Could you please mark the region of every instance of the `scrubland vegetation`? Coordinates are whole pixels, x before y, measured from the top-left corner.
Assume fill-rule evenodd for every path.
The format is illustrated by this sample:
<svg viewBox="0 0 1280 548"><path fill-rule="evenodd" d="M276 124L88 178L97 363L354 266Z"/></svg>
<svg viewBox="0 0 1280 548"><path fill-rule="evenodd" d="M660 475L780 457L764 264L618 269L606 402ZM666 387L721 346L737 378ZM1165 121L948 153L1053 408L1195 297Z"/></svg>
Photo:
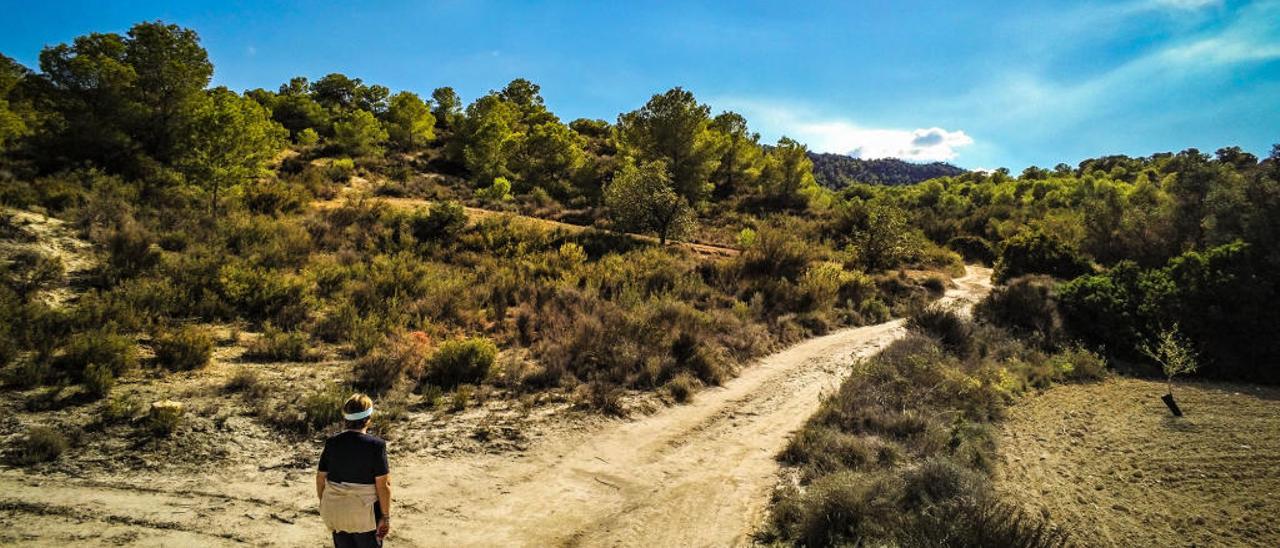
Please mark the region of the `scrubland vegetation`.
<svg viewBox="0 0 1280 548"><path fill-rule="evenodd" d="M765 145L736 112L717 113L681 87L662 92L613 120L562 120L545 107L539 86L520 78L467 104L450 88L398 92L341 74L292 78L274 91L209 88L213 67L193 30L151 21L120 34L90 34L43 50L36 71L0 55L0 259L0 367L7 390L30 411L97 405L93 424L28 428L6 451L12 463L34 466L77 450L82 429L125 423L156 438L181 437L189 415L180 402L139 402L117 390L120 379L163 379L207 372L222 347L243 347L236 370L215 395L245 403L261 426L298 439L336 426L340 403L353 388L373 392L388 423L402 415L412 393L423 407L460 411L498 389L514 397L553 391L571 395L578 407L622 415L626 391L642 391L679 404L732 377L752 359L815 334L909 315L910 335L858 365L780 456L797 474L778 494L762 540L811 546L842 544L1058 545L1068 540L1052 523L1006 502L992 487L997 423L1018 396L1059 383L1092 381L1112 368L1153 372L1152 348L1174 348L1203 377L1269 382L1280 380L1280 148L1262 160L1238 148L1098 158L1048 169L960 173L949 165L847 164L820 157L823 187L806 146L786 137ZM927 305L968 262L990 263L1001 286L974 308L972 318ZM277 363L341 367L338 381L284 395L256 372ZM58 218L88 248L83 255L29 244L43 239L15 211ZM894 187L872 183L915 181L922 172L940 177Z"/></svg>
<svg viewBox="0 0 1280 548"><path fill-rule="evenodd" d="M856 365L848 379L795 436L779 458L796 469L795 483L778 490L763 540L792 542L808 546L883 544L918 546L954 545L1055 546L1067 542L1064 534L1039 516L1029 515L1001 500L992 487L990 477L995 470L997 423L1019 395L1058 382L1098 380L1107 370L1099 355L1077 347L1022 340L990 321L975 322L950 309L925 308L908 320L909 334L870 359ZM986 309L1004 297L994 296L979 306Z"/></svg>
<svg viewBox="0 0 1280 548"><path fill-rule="evenodd" d="M620 390L653 390L674 401L689 401L701 387L722 383L753 357L835 327L882 321L936 296L945 282L904 275L902 268L960 272L962 258L907 224L906 211L887 200L837 194L816 185L806 147L788 138L766 147L737 113L714 114L688 91L672 88L615 120L561 120L545 108L538 85L519 79L467 105L447 86L425 98L337 74L293 78L276 91L208 89L213 68L194 31L156 22L136 24L127 34L93 34L43 50L37 72L2 58L4 126L0 202L64 219L75 236L88 242L91 267L68 278L57 254L17 253L3 263L0 363L11 388L50 387L36 393L57 405L107 405L119 378L200 370L223 345L242 346L245 363L334 362L350 364L342 384L395 400L411 393L457 392L448 399L464 406L477 385L494 385L515 393L561 389L578 395L585 406L617 413ZM285 401L269 398L258 416L284 433L324 429L337 420L327 408L340 390L328 388ZM663 243L691 239L720 246L717 259ZM248 372L228 383L228 393L266 393ZM35 238L6 213L5 238ZM72 299L54 303L41 294L54 287L71 287ZM464 205L520 215L474 215ZM230 338L215 340L211 327L231 330Z"/></svg>

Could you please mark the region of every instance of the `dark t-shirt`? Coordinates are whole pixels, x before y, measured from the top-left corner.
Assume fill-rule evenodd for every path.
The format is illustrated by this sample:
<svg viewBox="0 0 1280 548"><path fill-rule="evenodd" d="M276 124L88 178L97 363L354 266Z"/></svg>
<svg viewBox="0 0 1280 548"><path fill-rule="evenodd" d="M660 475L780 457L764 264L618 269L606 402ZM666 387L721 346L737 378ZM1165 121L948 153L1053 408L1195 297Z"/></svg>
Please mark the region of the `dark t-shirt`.
<svg viewBox="0 0 1280 548"><path fill-rule="evenodd" d="M345 431L329 438L320 457L318 468L319 472L327 472L327 481L362 484L375 484L375 478L389 473L385 441L367 434L353 431Z"/></svg>

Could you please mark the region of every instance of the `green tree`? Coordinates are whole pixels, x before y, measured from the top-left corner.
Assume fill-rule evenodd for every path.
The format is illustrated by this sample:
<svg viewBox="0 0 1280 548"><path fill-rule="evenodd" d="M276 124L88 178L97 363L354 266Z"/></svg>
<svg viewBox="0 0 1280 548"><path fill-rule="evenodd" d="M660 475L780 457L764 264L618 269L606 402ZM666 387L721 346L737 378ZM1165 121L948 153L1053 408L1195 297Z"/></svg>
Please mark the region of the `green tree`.
<svg viewBox="0 0 1280 548"><path fill-rule="evenodd" d="M342 116L334 125L333 131L336 144L345 152L353 156L362 156L380 153L383 145L388 139L388 133L370 111L360 110L354 110Z"/></svg>
<svg viewBox="0 0 1280 548"><path fill-rule="evenodd" d="M490 181L499 177L507 177L511 175L507 165L507 156L517 137L515 129L519 121L520 111L514 104L494 94L488 94L469 105L461 133L462 160L474 179L481 181Z"/></svg>
<svg viewBox="0 0 1280 548"><path fill-rule="evenodd" d="M763 193L770 201L783 207L803 207L807 202L808 195L816 190L817 186L812 172L813 164L808 155L807 147L787 137L782 137L774 148L768 153L760 179Z"/></svg>
<svg viewBox="0 0 1280 548"><path fill-rule="evenodd" d="M874 199L857 204L850 213L854 217L851 241L864 268L869 272L895 267L910 251L911 240L906 212L897 205L882 199Z"/></svg>
<svg viewBox="0 0 1280 548"><path fill-rule="evenodd" d="M273 103L270 107L272 111L272 118L289 130L292 137L297 140L301 132L308 129L318 132L327 132L330 128L329 114L321 104L312 98L308 90L309 85L306 77L295 77L288 83L280 86Z"/></svg>
<svg viewBox="0 0 1280 548"><path fill-rule="evenodd" d="M721 154L717 168L711 175L717 197L727 197L746 187L752 185L761 172L762 155L758 134L749 132L746 119L740 114L733 112L724 112L713 119L710 124L710 129L719 137Z"/></svg>
<svg viewBox="0 0 1280 548"><path fill-rule="evenodd" d="M515 143L508 164L520 186L519 191L527 191L533 188L542 188L558 198L565 198L571 191L570 181L583 164L584 156L578 135L564 125L554 121L549 121L534 127Z"/></svg>
<svg viewBox="0 0 1280 548"><path fill-rule="evenodd" d="M715 137L708 131L709 108L697 102L692 93L677 87L659 95L654 95L646 105L640 109L620 116L617 124L620 142L625 151L644 164L660 160L669 171L671 182L677 193L691 203L698 203L706 197L711 189L708 178L718 165L718 148Z"/></svg>
<svg viewBox="0 0 1280 548"><path fill-rule="evenodd" d="M424 145L434 139L435 118L420 97L412 92L403 91L391 97L390 104L386 114L387 124L387 131L391 140L403 149L410 150Z"/></svg>
<svg viewBox="0 0 1280 548"><path fill-rule="evenodd" d="M652 161L638 165L629 159L623 162L610 184L605 188L604 200L611 217L620 229L630 231L655 233L663 245L669 239L682 237L692 226L693 220L692 210L687 200L677 192L671 183L669 171L662 161Z"/></svg>
<svg viewBox="0 0 1280 548"><path fill-rule="evenodd" d="M179 143L183 141L181 133L190 128L189 118L205 98L204 91L212 75L213 67L195 31L157 21L140 23L130 29L124 53L124 61L133 68L135 77L130 88L135 100L142 110L136 120L137 126L133 132L152 157L162 162L168 162L177 156Z"/></svg>
<svg viewBox="0 0 1280 548"><path fill-rule="evenodd" d="M437 87L432 93L432 113L440 127L450 130L455 130L461 122L463 116L461 99L452 87Z"/></svg>
<svg viewBox="0 0 1280 548"><path fill-rule="evenodd" d="M10 143L28 133L30 129L28 119L31 114L28 108L24 108L14 97L14 90L26 79L32 76L28 69L7 56L0 54L0 152L4 151Z"/></svg>
<svg viewBox="0 0 1280 548"><path fill-rule="evenodd" d="M1193 348L1180 334L1177 325L1170 329L1161 330L1155 339L1154 344L1147 344L1142 347L1142 351L1146 356L1160 365L1163 372L1166 376L1169 396L1173 396L1173 380L1175 376L1193 373L1197 368L1197 359Z"/></svg>
<svg viewBox="0 0 1280 548"><path fill-rule="evenodd" d="M206 187L210 194L210 210L216 213L220 191L246 182L263 174L267 165L284 146L288 131L269 118L267 110L255 101L220 87L208 92L208 97L189 120L190 126L179 165L189 180Z"/></svg>
<svg viewBox="0 0 1280 548"><path fill-rule="evenodd" d="M524 130L551 121L558 121L558 119L546 109L543 99L540 94L540 86L528 80L521 78L517 78L508 83L497 95L503 100L515 106L520 112L520 120L522 127L517 129Z"/></svg>
<svg viewBox="0 0 1280 548"><path fill-rule="evenodd" d="M136 166L136 143L128 131L141 109L133 99L132 87L137 77L135 70L126 61L127 42L121 35L95 33L75 38L71 45L61 44L45 48L40 55L41 102L48 105L50 111L49 126L38 149L39 159L51 169L79 161L88 161L115 171L127 170Z"/></svg>
<svg viewBox="0 0 1280 548"><path fill-rule="evenodd" d="M1042 230L1027 230L1006 241L994 269L995 279L1001 282L1030 273L1047 274L1058 278L1069 279L1088 273L1092 270L1090 263L1077 249L1061 239Z"/></svg>
<svg viewBox="0 0 1280 548"><path fill-rule="evenodd" d="M313 99L325 108L340 111L355 109L360 95L360 89L363 85L359 78L352 79L341 73L331 73L310 84L310 92Z"/></svg>

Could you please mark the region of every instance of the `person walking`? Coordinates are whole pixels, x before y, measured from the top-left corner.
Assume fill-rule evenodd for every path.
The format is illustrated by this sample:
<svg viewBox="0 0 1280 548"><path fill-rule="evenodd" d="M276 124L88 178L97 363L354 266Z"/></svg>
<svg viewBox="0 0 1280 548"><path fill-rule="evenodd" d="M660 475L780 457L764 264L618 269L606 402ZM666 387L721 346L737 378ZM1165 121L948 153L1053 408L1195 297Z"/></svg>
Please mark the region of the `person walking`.
<svg viewBox="0 0 1280 548"><path fill-rule="evenodd" d="M316 478L316 485L322 519L331 532L335 548L378 548L390 530L391 492L389 470L385 441L366 433L374 410L372 400L364 394L354 394L341 406L346 430L329 438L320 456Z"/></svg>

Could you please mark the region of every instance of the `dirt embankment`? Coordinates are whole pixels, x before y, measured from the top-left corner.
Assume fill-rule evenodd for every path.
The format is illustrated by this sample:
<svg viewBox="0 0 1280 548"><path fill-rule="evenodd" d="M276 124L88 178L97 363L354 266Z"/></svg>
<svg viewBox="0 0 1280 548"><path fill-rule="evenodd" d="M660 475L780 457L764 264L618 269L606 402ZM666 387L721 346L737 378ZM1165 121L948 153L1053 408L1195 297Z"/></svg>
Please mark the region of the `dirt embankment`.
<svg viewBox="0 0 1280 548"><path fill-rule="evenodd" d="M1280 388L1247 385L1204 383L1181 383L1174 389L1186 416L1173 419L1158 398L1167 391L1164 382L1116 377L1101 383L1058 386L1014 405L1002 431L1001 449L1002 463L998 487L1033 512L1042 513L1071 532L1074 541L1084 546L1280 546Z"/></svg>
<svg viewBox="0 0 1280 548"><path fill-rule="evenodd" d="M574 422L546 430L523 451L396 451L392 464L396 496L395 546L539 546L574 545L715 546L746 543L779 472L775 456L792 432L814 412L824 391L835 389L848 372L852 357L869 356L904 333L902 320L871 326L840 330L766 357L723 386L698 393L696 401L632 420ZM43 476L16 469L0 471L0 543L50 545L77 543L136 545L257 545L318 546L327 540L317 515L310 464L245 439L264 454L258 463L239 458L197 469L144 468L136 471L51 473ZM944 299L952 302L977 300L989 289L988 269L972 269ZM414 438L436 439L440 423L414 420L400 429L401 446L422 446Z"/></svg>

